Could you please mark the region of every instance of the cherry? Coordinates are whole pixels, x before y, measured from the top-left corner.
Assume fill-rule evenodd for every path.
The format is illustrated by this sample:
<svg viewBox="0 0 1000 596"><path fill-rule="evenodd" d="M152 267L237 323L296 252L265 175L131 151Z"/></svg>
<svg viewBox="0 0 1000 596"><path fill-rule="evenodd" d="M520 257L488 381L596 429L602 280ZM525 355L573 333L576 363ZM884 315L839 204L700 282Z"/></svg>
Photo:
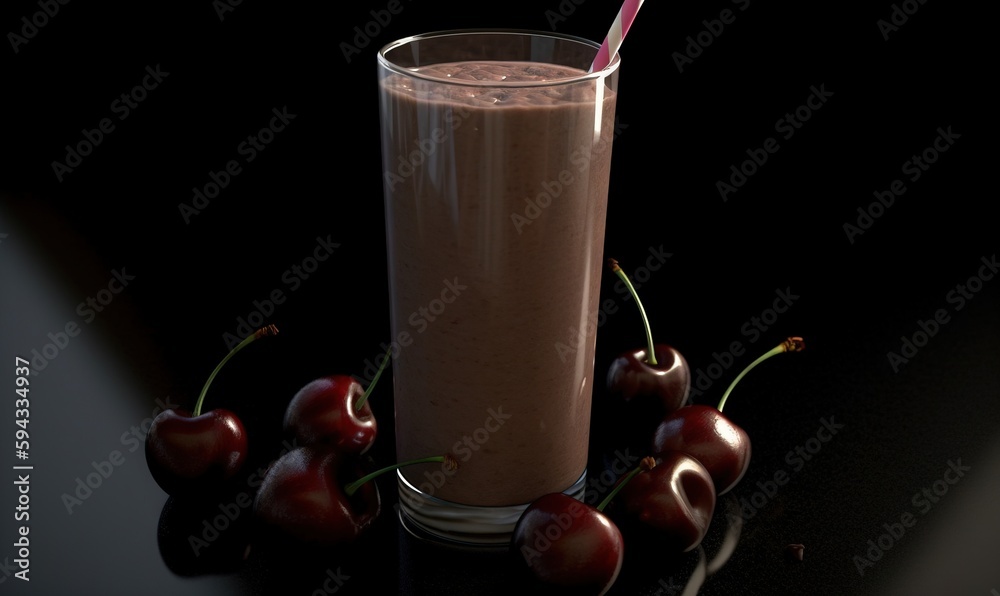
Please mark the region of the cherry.
<svg viewBox="0 0 1000 596"><path fill-rule="evenodd" d="M684 405L688 397L691 381L690 369L683 355L675 348L666 344L654 344L647 316L634 287L615 259L609 259L608 263L614 272L625 284L638 306L646 332L647 346L622 354L611 363L607 377L607 387L610 393L627 402L639 399L652 398L660 402L662 408L661 415L669 414Z"/></svg>
<svg viewBox="0 0 1000 596"><path fill-rule="evenodd" d="M368 390L363 390L359 382L349 375L332 375L313 380L300 389L291 400L285 412L284 423L285 430L292 433L300 445L317 444L331 445L340 451L359 455L368 451L374 443L377 432L377 424L367 400L390 358L387 353Z"/></svg>
<svg viewBox="0 0 1000 596"><path fill-rule="evenodd" d="M256 518L266 525L299 542L322 546L343 546L351 543L368 530L380 513L381 501L377 485L370 481L379 475L406 465L418 463L442 462L455 469L457 462L451 455L429 457L390 466L359 478L362 472L361 460L353 455L342 453L329 446L307 445L292 450L278 458L267 470L254 501L254 513Z"/></svg>
<svg viewBox="0 0 1000 596"><path fill-rule="evenodd" d="M196 490L208 490L217 487L237 474L247 457L248 443L245 428L238 416L231 410L220 408L202 414L202 408L208 388L222 367L238 352L257 339L275 335L279 332L273 324L256 331L233 348L214 369L202 389L193 411L167 409L155 417L146 436L145 455L150 473L159 486L169 494L174 495Z"/></svg>
<svg viewBox="0 0 1000 596"><path fill-rule="evenodd" d="M797 561L803 561L804 557L804 545L799 543L793 543L786 545L785 550L786 555L790 560Z"/></svg>
<svg viewBox="0 0 1000 596"><path fill-rule="evenodd" d="M653 446L654 453L661 454L671 450L681 451L693 456L708 470L714 482L717 495L721 496L733 488L743 476L749 465L751 450L751 443L748 435L745 431L723 415L722 410L732 390L747 373L763 361L780 353L801 351L805 348L802 338L791 337L758 358L739 373L724 394L717 407L702 405L689 405L681 408L664 418L655 431Z"/></svg>
<svg viewBox="0 0 1000 596"><path fill-rule="evenodd" d="M564 493L549 493L533 501L520 516L514 527L511 543L511 550L527 568L533 577L547 584L571 590L573 594L605 594L615 582L620 572L624 558L624 542L621 531L602 511L619 489L615 489L596 509Z"/></svg>
<svg viewBox="0 0 1000 596"><path fill-rule="evenodd" d="M751 450L750 439L746 432L723 415L718 409L703 405L689 405L671 414L661 422L654 436L654 452L660 454L670 450L681 450L695 457L709 471L716 488L717 495L725 494L741 480L749 464Z"/></svg>
<svg viewBox="0 0 1000 596"><path fill-rule="evenodd" d="M653 535L655 543L672 553L688 552L698 547L708 530L716 506L716 492L711 475L697 459L685 453L677 451L669 451L661 454L659 458L646 457L640 464L641 472L629 479L620 494L618 504L628 522L623 530L626 536L632 534Z"/></svg>

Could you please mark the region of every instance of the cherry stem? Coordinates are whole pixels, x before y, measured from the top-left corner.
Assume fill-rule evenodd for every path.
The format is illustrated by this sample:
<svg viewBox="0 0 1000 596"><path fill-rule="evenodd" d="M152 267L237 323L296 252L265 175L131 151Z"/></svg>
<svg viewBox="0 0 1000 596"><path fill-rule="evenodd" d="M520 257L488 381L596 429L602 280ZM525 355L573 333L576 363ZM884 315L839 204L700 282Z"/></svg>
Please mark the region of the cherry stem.
<svg viewBox="0 0 1000 596"><path fill-rule="evenodd" d="M395 464L382 468L348 484L345 488L345 492L348 497L352 496L361 486L375 478L387 472L406 466L423 463L444 463L449 471L454 470L458 468L458 462L450 453L442 456L432 456Z"/></svg>
<svg viewBox="0 0 1000 596"><path fill-rule="evenodd" d="M361 397L359 398L354 407L355 412L358 412L363 407L384 370L391 356L391 352L387 352L382 362L373 379Z"/></svg>
<svg viewBox="0 0 1000 596"><path fill-rule="evenodd" d="M624 282L635 301L639 309L644 324L648 348L646 363L654 366L658 364L656 359L650 325L645 311L636 291L625 272L620 267L617 261L614 258L607 260L613 272Z"/></svg>
<svg viewBox="0 0 1000 596"><path fill-rule="evenodd" d="M759 357L739 373L729 386L718 404L717 409L721 412L730 394L739 381L752 369L762 362L776 355L786 352L799 352L805 349L804 340L800 337L789 337L780 344Z"/></svg>
<svg viewBox="0 0 1000 596"><path fill-rule="evenodd" d="M209 387L218 373L222 368L235 354L254 341L262 337L273 336L277 334L279 329L274 325L269 325L257 330L242 341L229 352L216 367L210 375L202 389L193 411L193 417L200 416L205 396Z"/></svg>
<svg viewBox="0 0 1000 596"><path fill-rule="evenodd" d="M614 488L596 508L599 511L603 512L606 507L631 479L641 472L650 470L657 464L653 457L647 456L641 460L640 464L626 475Z"/></svg>

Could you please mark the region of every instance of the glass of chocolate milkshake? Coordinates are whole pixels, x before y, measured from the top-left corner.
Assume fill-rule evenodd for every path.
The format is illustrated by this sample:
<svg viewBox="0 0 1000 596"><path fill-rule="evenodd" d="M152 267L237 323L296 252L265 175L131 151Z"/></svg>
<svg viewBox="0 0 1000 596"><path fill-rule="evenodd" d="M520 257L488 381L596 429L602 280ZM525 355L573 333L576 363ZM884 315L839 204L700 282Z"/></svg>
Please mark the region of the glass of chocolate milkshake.
<svg viewBox="0 0 1000 596"><path fill-rule="evenodd" d="M474 30L439 32L402 39L381 49L378 58L382 150L390 295L397 460L451 453L459 463L458 470L437 464L411 465L398 473L401 520L415 534L460 544L505 546L519 514L533 500L549 492L565 492L582 498L587 462L596 333L619 58L599 72L587 72L600 44L554 33Z"/></svg>

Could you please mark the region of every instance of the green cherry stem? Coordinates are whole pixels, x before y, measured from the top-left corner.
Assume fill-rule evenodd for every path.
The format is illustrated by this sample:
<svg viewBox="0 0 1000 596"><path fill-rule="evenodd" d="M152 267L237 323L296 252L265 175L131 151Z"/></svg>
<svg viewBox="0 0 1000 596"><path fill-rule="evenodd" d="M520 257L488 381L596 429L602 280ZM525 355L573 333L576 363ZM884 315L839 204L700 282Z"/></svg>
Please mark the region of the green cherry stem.
<svg viewBox="0 0 1000 596"><path fill-rule="evenodd" d="M625 284L635 301L639 309L644 324L648 348L647 355L647 363L654 366L658 364L656 360L650 325L645 311L636 291L625 272L620 267L616 259L608 259L608 263L612 270Z"/></svg>
<svg viewBox="0 0 1000 596"><path fill-rule="evenodd" d="M355 412L358 412L364 405L368 399L374 387L378 381L386 366L391 357L391 352L387 352L383 360L372 381L366 389L362 396L359 398L354 407Z"/></svg>
<svg viewBox="0 0 1000 596"><path fill-rule="evenodd" d="M384 473L406 466L423 463L446 463L446 468L450 471L458 468L458 462L450 453L442 456L432 456L413 460L384 467L348 484L345 488L345 493L348 497L352 496L361 486Z"/></svg>
<svg viewBox="0 0 1000 596"><path fill-rule="evenodd" d="M717 409L721 412L730 394L739 381L752 369L762 362L776 355L786 352L799 352L805 349L804 340L800 337L789 337L781 343L759 357L739 373L729 386L718 404Z"/></svg>
<svg viewBox="0 0 1000 596"><path fill-rule="evenodd" d="M599 511L603 512L606 507L613 499L625 486L631 479L641 472L650 470L657 464L653 457L647 456L641 460L639 465L628 473L596 508Z"/></svg>
<svg viewBox="0 0 1000 596"><path fill-rule="evenodd" d="M216 367L210 375L202 389L193 411L193 416L196 417L200 415L205 397L209 387L218 373L222 368L235 354L254 341L262 337L275 336L278 332L276 325L269 325L257 330L242 341L229 352Z"/></svg>

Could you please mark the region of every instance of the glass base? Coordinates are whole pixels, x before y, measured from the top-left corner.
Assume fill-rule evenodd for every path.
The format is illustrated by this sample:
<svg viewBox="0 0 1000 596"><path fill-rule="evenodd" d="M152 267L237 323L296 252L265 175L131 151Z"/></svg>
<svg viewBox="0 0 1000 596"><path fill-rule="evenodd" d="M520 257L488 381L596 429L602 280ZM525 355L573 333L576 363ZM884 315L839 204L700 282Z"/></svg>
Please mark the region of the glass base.
<svg viewBox="0 0 1000 596"><path fill-rule="evenodd" d="M404 528L416 538L443 544L469 548L502 550L508 549L515 524L529 504L506 506L473 506L449 502L422 492L406 480L401 471L397 470L399 497L399 517ZM577 499L583 500L585 488L586 469L578 480L563 492Z"/></svg>

